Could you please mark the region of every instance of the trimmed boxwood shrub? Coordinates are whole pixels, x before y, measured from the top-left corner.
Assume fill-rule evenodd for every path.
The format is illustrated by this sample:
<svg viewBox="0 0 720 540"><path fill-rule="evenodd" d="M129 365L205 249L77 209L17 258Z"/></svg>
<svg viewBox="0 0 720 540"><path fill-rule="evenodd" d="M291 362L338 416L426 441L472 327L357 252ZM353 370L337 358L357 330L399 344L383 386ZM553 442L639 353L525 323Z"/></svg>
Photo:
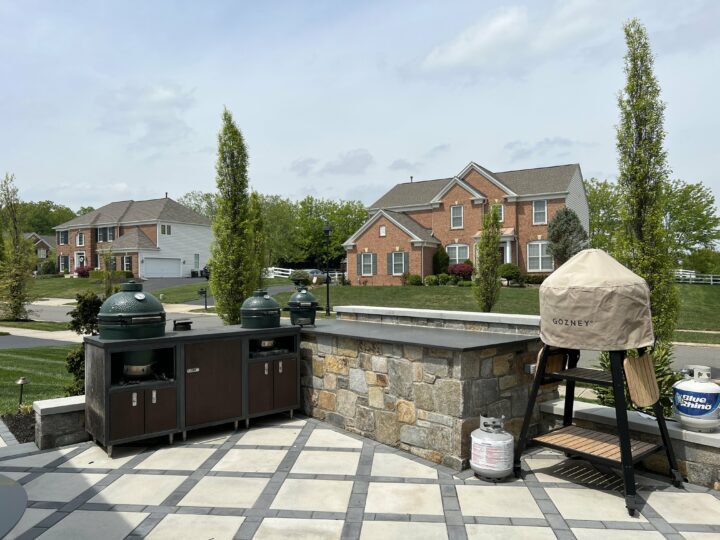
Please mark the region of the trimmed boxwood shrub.
<svg viewBox="0 0 720 540"><path fill-rule="evenodd" d="M423 285L423 281L421 276L419 275L414 274L410 274L407 279L407 285L414 286L419 286Z"/></svg>
<svg viewBox="0 0 720 540"><path fill-rule="evenodd" d="M439 286L440 285L445 285L449 283L450 277L447 273L442 273L437 276Z"/></svg>
<svg viewBox="0 0 720 540"><path fill-rule="evenodd" d="M470 280L472 276L473 270L472 265L464 263L457 264L449 265L448 272L449 274L456 277L459 280Z"/></svg>
<svg viewBox="0 0 720 540"><path fill-rule="evenodd" d="M459 287L471 287L473 283L471 282L473 281L461 281L457 283L458 288Z"/></svg>
<svg viewBox="0 0 720 540"><path fill-rule="evenodd" d="M524 274L523 279L524 283L531 284L535 284L540 285L550 274Z"/></svg>
<svg viewBox="0 0 720 540"><path fill-rule="evenodd" d="M310 275L307 271L303 270L295 270L290 274L289 279L295 283L307 286L311 283L311 279Z"/></svg>
<svg viewBox="0 0 720 540"><path fill-rule="evenodd" d="M499 269L499 273L500 277L508 281L508 285L511 281L519 282L521 278L521 273L519 268L516 264L510 263L506 263L501 265Z"/></svg>
<svg viewBox="0 0 720 540"><path fill-rule="evenodd" d="M437 286L438 284L438 276L434 275L429 275L425 277L425 285L430 286Z"/></svg>
<svg viewBox="0 0 720 540"><path fill-rule="evenodd" d="M111 277L112 281L120 281L125 279L129 279L135 277L131 271L113 270ZM89 273L89 277L93 279L99 280L103 280L105 275L105 270L91 270Z"/></svg>

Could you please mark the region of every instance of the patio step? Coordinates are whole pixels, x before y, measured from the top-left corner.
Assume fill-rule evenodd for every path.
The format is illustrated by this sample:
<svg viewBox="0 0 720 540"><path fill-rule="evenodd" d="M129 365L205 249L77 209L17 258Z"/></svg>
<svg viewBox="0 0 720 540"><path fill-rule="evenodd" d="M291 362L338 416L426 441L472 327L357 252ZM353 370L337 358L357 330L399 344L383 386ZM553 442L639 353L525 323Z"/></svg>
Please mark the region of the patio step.
<svg viewBox="0 0 720 540"><path fill-rule="evenodd" d="M570 425L539 436L532 439L536 444L558 450L569 454L587 458L596 461L604 462L612 466L621 465L621 456L618 436ZM662 447L661 445L630 439L631 452L634 464Z"/></svg>
<svg viewBox="0 0 720 540"><path fill-rule="evenodd" d="M546 378L552 380L563 380L595 384L603 386L612 386L612 376L610 372L594 369L576 367L571 369L550 372L546 373Z"/></svg>

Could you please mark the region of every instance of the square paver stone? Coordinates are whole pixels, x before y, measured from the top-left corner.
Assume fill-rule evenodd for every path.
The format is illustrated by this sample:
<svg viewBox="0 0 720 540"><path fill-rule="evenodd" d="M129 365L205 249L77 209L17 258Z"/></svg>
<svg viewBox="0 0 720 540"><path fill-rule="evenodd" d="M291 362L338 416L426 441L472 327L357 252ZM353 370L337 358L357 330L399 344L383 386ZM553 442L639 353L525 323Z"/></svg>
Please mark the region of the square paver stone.
<svg viewBox="0 0 720 540"><path fill-rule="evenodd" d="M282 485L271 505L270 509L287 510L340 512L346 512L351 494L353 481L305 479L286 479Z"/></svg>
<svg viewBox="0 0 720 540"><path fill-rule="evenodd" d="M16 538L36 525L44 519L56 511L53 509L27 508L21 519L7 535L5 538L9 540Z"/></svg>
<svg viewBox="0 0 720 540"><path fill-rule="evenodd" d="M212 448L204 448L177 447L173 448L163 448L156 451L134 468L138 469L171 470L197 470L216 450Z"/></svg>
<svg viewBox="0 0 720 540"><path fill-rule="evenodd" d="M634 517L629 515L625 506L624 498L618 493L585 488L581 489L561 488L545 488L547 493L564 519L607 521L644 522L648 521L637 512Z"/></svg>
<svg viewBox="0 0 720 540"><path fill-rule="evenodd" d="M556 540L556 536L551 527L520 526L502 525L467 524L466 529L468 540Z"/></svg>
<svg viewBox="0 0 720 540"><path fill-rule="evenodd" d="M720 525L720 501L709 493L665 492L641 493L646 502L666 520L670 523L689 524Z"/></svg>
<svg viewBox="0 0 720 540"><path fill-rule="evenodd" d="M447 540L448 537L445 523L381 521L365 521L362 525L360 540L374 540L384 538L391 538L395 540Z"/></svg>
<svg viewBox="0 0 720 540"><path fill-rule="evenodd" d="M316 429L311 433L304 447L348 448L357 449L362 449L362 441L353 438L329 429Z"/></svg>
<svg viewBox="0 0 720 540"><path fill-rule="evenodd" d="M684 532L680 535L686 540L717 540L719 536L718 533L688 532Z"/></svg>
<svg viewBox="0 0 720 540"><path fill-rule="evenodd" d="M374 454L371 472L371 476L380 476L410 478L433 479L437 479L437 470L402 456L392 453L383 453L377 452Z"/></svg>
<svg viewBox="0 0 720 540"><path fill-rule="evenodd" d="M122 476L106 487L88 502L95 503L149 505L160 505L170 495L186 480L186 476L172 475L159 475L133 474Z"/></svg>
<svg viewBox="0 0 720 540"><path fill-rule="evenodd" d="M665 537L662 533L655 531L627 530L615 529L600 529L578 528L571 529L577 540L625 540L629 539L638 540L661 540Z"/></svg>
<svg viewBox="0 0 720 540"><path fill-rule="evenodd" d="M149 514L136 512L88 511L74 511L40 536L44 540L51 540L55 539L62 540L95 540L99 538L106 540L121 540L139 525Z"/></svg>
<svg viewBox="0 0 720 540"><path fill-rule="evenodd" d="M240 508L251 508L267 485L269 478L257 478L206 476L197 483L177 505L182 506Z"/></svg>
<svg viewBox="0 0 720 540"><path fill-rule="evenodd" d="M113 457L108 457L107 452L98 446L92 446L83 452L69 459L60 465L60 468L71 468L84 469L88 468L95 469L116 469L123 466L137 455L143 449L130 447L116 447L113 452Z"/></svg>
<svg viewBox="0 0 720 540"><path fill-rule="evenodd" d="M298 540L338 540L341 538L344 521L340 520L308 519L273 518L264 518L253 539L256 540L285 540L289 539Z"/></svg>
<svg viewBox="0 0 720 540"><path fill-rule="evenodd" d="M300 428L265 427L251 429L247 432L238 440L237 445L260 446L281 446L288 447L293 445L301 430Z"/></svg>
<svg viewBox="0 0 720 540"><path fill-rule="evenodd" d="M54 473L52 472L43 474L24 485L29 500L38 501L69 502L107 476L106 474L84 473Z"/></svg>
<svg viewBox="0 0 720 540"><path fill-rule="evenodd" d="M537 481L542 482L565 483L569 482L560 474L558 474L558 470L563 468L557 466L568 460L563 457L536 457L538 458L528 457L523 460L536 477Z"/></svg>
<svg viewBox="0 0 720 540"><path fill-rule="evenodd" d="M213 468L212 471L235 472L247 472L270 473L275 472L287 453L287 450L255 449L231 449L225 455Z"/></svg>
<svg viewBox="0 0 720 540"><path fill-rule="evenodd" d="M37 454L0 461L0 468L7 467L44 467L50 463L74 451L78 447L67 447Z"/></svg>
<svg viewBox="0 0 720 540"><path fill-rule="evenodd" d="M443 507L440 489L439 485L387 483L369 483L365 509L366 513L422 514L427 515L443 515Z"/></svg>
<svg viewBox="0 0 720 540"><path fill-rule="evenodd" d="M464 516L502 517L509 518L543 518L544 516L534 499L530 491L525 486L517 486L457 485L456 489L461 510Z"/></svg>
<svg viewBox="0 0 720 540"><path fill-rule="evenodd" d="M9 478L17 481L31 473L19 472L2 472L1 474Z"/></svg>
<svg viewBox="0 0 720 540"><path fill-rule="evenodd" d="M152 530L145 538L152 540L192 540L199 539L230 540L234 537L245 518L237 516L226 516L179 514L167 514Z"/></svg>
<svg viewBox="0 0 720 540"><path fill-rule="evenodd" d="M354 475L357 469L361 453L353 452L325 451L302 451L299 455L295 463L290 472L301 474L321 474L344 475Z"/></svg>

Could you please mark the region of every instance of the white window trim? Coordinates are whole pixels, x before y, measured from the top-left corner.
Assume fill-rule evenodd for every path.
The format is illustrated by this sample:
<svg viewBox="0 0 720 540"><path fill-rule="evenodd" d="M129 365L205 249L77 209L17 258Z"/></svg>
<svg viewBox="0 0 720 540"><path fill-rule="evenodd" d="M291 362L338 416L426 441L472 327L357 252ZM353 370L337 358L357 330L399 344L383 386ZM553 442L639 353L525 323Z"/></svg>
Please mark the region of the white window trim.
<svg viewBox="0 0 720 540"><path fill-rule="evenodd" d="M460 244L451 244L445 247L448 254L450 260L450 264L457 264L461 263L470 258L470 247L468 244L464 244L458 243ZM458 254L457 248L461 247L465 247L467 250L467 257L461 259L457 256L457 252ZM452 262L453 258L450 254L450 250L455 247L455 252L456 256L455 260L458 262Z"/></svg>
<svg viewBox="0 0 720 540"><path fill-rule="evenodd" d="M527 260L526 265L528 273L545 273L554 271L554 259L550 254L551 267L548 269L542 267L542 247L543 245L547 246L551 242L547 241L536 241L527 243ZM530 266L531 255L530 254L530 245L539 245L539 255L536 257L531 257L539 259L539 269L531 269Z"/></svg>
<svg viewBox="0 0 720 540"><path fill-rule="evenodd" d="M123 256L122 261L122 267L123 271L132 271L132 256ZM130 261L128 262L130 262L129 268L126 268L126 262Z"/></svg>
<svg viewBox="0 0 720 540"><path fill-rule="evenodd" d="M372 276L372 253L362 253L361 256L361 276ZM369 273L365 273L365 263L366 257L368 258L369 262L369 266L370 270Z"/></svg>
<svg viewBox="0 0 720 540"><path fill-rule="evenodd" d="M504 205L500 203L496 203L498 204L494 204L491 206L491 210L499 207L500 210L499 215L499 222L502 223L504 222Z"/></svg>
<svg viewBox="0 0 720 540"><path fill-rule="evenodd" d="M385 225L381 225L379 228L379 236L382 237L386 237L386 227Z"/></svg>
<svg viewBox="0 0 720 540"><path fill-rule="evenodd" d="M59 245L67 245L67 244L69 240L69 236L68 231L60 231L59 236ZM63 234L67 235L66 236L66 240L64 242L63 239Z"/></svg>
<svg viewBox="0 0 720 540"><path fill-rule="evenodd" d="M406 271L404 262L405 260L405 252L393 252L391 261L392 265L392 276L402 276ZM399 254L402 271L398 273L395 270L395 259Z"/></svg>
<svg viewBox="0 0 720 540"><path fill-rule="evenodd" d="M200 269L200 254L195 253L193 257L193 263L195 271Z"/></svg>
<svg viewBox="0 0 720 540"><path fill-rule="evenodd" d="M88 266L86 257L85 252L86 251L77 251L73 253L75 258L73 267L74 266L76 268L80 266L79 257L80 259L79 255L82 255L83 261L83 267L84 267Z"/></svg>
<svg viewBox="0 0 720 540"><path fill-rule="evenodd" d="M76 235L76 247L84 247L85 245L85 234L79 231ZM82 239L82 244L80 241L81 237Z"/></svg>
<svg viewBox="0 0 720 540"><path fill-rule="evenodd" d="M452 205L450 208L450 226L451 230L456 230L464 228L464 205ZM461 223L460 226L453 226L453 209L460 208L460 219Z"/></svg>
<svg viewBox="0 0 720 540"><path fill-rule="evenodd" d="M548 210L547 199L542 199L540 200L534 200L532 204L533 221L533 225L547 225L547 216ZM540 202L544 203L544 221L536 221L535 218L536 211L535 210L535 203Z"/></svg>

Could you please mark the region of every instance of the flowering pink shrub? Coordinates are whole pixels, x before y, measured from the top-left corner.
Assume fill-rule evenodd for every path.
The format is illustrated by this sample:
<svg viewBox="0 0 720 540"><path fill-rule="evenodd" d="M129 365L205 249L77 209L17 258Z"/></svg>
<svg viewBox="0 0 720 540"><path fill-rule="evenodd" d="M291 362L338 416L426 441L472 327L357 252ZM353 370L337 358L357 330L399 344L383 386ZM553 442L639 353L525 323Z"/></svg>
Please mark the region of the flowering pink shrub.
<svg viewBox="0 0 720 540"><path fill-rule="evenodd" d="M464 263L457 264L453 264L448 267L448 271L450 275L456 276L459 280L470 280L472 276L473 270L472 265Z"/></svg>
<svg viewBox="0 0 720 540"><path fill-rule="evenodd" d="M78 277L85 278L89 277L90 272L90 268L86 266L80 266L75 268L74 273L76 273Z"/></svg>

